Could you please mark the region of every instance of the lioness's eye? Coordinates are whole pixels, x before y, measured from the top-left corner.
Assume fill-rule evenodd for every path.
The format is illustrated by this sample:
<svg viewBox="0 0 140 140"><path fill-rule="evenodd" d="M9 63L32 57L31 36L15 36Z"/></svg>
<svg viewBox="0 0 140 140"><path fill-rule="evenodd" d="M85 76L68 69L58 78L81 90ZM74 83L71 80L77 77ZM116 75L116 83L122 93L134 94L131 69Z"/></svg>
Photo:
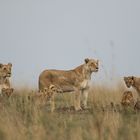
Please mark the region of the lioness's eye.
<svg viewBox="0 0 140 140"><path fill-rule="evenodd" d="M6 70L6 68L2 69L5 70Z"/></svg>

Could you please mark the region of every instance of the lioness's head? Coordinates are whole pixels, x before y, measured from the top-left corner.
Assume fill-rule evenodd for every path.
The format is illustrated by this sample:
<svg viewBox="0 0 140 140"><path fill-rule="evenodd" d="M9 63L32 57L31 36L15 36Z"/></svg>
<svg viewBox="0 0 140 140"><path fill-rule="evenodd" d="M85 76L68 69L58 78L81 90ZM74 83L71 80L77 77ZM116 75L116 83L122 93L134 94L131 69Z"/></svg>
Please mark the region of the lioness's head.
<svg viewBox="0 0 140 140"><path fill-rule="evenodd" d="M123 95L121 103L123 106L127 106L134 105L134 99L133 95L131 91L125 91Z"/></svg>
<svg viewBox="0 0 140 140"><path fill-rule="evenodd" d="M90 59L86 58L85 61L85 65L86 63L87 69L91 72L98 72L99 68L99 61L98 60Z"/></svg>
<svg viewBox="0 0 140 140"><path fill-rule="evenodd" d="M127 87L129 88L134 85L134 76L127 76L129 77L124 77L124 80Z"/></svg>
<svg viewBox="0 0 140 140"><path fill-rule="evenodd" d="M11 72L12 64L10 63L6 64L0 64L0 77L11 77Z"/></svg>

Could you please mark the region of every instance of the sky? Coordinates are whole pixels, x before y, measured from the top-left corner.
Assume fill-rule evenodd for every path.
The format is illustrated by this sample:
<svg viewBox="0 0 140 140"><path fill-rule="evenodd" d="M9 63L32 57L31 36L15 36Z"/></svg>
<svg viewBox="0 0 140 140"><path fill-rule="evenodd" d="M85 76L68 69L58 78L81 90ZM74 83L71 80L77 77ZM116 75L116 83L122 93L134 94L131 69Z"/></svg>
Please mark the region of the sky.
<svg viewBox="0 0 140 140"><path fill-rule="evenodd" d="M92 58L99 59L100 63L100 72L93 74L92 81L96 80L101 83L104 81L108 81L112 82L112 79L120 79L124 76L132 75L139 76L140 72L140 67L139 63L140 59L140 7L140 1L136 0L0 0L0 63L6 63L10 62L13 64L11 81L14 86L23 85L37 87L38 85L38 75L45 69L61 69L65 70L72 69L84 63L84 58Z"/></svg>

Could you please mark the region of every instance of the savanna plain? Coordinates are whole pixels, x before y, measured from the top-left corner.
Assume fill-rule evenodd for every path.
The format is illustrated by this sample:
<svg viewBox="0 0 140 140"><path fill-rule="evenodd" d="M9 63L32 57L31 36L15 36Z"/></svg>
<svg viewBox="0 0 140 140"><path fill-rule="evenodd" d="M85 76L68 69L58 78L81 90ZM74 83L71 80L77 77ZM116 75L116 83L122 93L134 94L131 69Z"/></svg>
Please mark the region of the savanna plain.
<svg viewBox="0 0 140 140"><path fill-rule="evenodd" d="M27 88L15 90L13 94L10 98L0 98L0 140L140 140L140 113L133 110L135 109L131 108L123 109L120 103L123 92L127 90L125 86L121 81L118 84L114 86L108 87L101 85L93 85L90 90L88 101L89 108L81 111L74 111L73 106L73 100L74 96L73 93L63 94L57 94L55 97L55 103L56 107L55 111L51 113L49 104L43 104L34 102L29 96L33 91Z"/></svg>

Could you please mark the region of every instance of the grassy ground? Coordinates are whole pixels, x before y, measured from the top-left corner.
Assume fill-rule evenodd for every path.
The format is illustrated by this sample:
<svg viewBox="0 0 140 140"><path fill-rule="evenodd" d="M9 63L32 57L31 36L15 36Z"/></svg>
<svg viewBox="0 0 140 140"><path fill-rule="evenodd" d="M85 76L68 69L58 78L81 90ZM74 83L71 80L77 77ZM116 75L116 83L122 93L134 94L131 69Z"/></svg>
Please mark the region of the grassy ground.
<svg viewBox="0 0 140 140"><path fill-rule="evenodd" d="M54 113L50 113L49 106L44 106L36 105L33 101L28 99L28 95L32 91L28 90L23 90L19 91L13 96L8 99L1 99L0 106L0 140L139 140L140 138L140 114L135 112L132 108L125 110L122 109L120 103L122 93L125 89L119 85L116 87L107 88L102 86L96 86L91 89L88 103L90 107L90 109L78 112L75 112L71 106L73 103L73 95L71 94L60 95L56 97L56 109Z"/></svg>

